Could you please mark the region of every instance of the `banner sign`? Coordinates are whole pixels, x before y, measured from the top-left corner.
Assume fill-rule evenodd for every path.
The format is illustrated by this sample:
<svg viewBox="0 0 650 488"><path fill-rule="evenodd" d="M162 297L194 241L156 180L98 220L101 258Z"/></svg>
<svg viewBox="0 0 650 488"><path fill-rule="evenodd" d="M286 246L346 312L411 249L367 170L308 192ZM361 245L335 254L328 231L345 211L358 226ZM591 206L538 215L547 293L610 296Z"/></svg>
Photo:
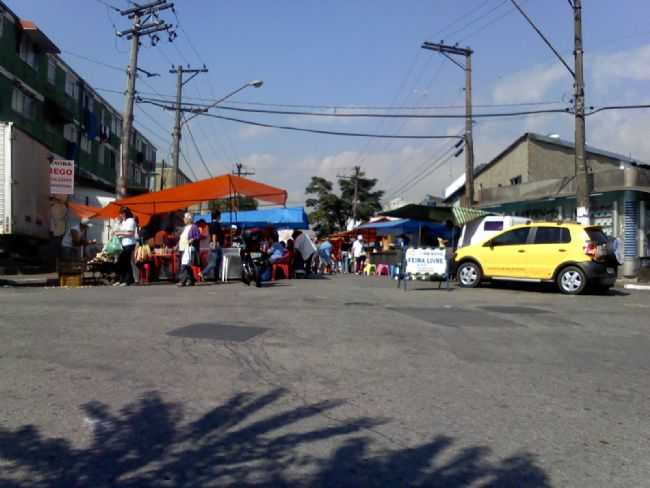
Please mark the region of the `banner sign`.
<svg viewBox="0 0 650 488"><path fill-rule="evenodd" d="M406 253L406 274L417 275L431 275L442 276L447 273L447 263L446 254L447 250L444 248L409 248Z"/></svg>
<svg viewBox="0 0 650 488"><path fill-rule="evenodd" d="M53 159L50 163L49 171L50 181L50 194L71 195L74 193L74 182L75 166L73 160L61 160Z"/></svg>

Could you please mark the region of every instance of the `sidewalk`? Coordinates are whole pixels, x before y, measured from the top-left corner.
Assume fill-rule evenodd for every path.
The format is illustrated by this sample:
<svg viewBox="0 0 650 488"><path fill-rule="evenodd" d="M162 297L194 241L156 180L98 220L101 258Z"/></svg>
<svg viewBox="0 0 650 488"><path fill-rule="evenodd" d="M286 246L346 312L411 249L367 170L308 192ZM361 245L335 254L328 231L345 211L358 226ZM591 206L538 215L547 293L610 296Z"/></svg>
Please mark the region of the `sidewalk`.
<svg viewBox="0 0 650 488"><path fill-rule="evenodd" d="M27 274L5 275L0 275L0 286L58 286L58 277L57 273L45 273L41 274Z"/></svg>

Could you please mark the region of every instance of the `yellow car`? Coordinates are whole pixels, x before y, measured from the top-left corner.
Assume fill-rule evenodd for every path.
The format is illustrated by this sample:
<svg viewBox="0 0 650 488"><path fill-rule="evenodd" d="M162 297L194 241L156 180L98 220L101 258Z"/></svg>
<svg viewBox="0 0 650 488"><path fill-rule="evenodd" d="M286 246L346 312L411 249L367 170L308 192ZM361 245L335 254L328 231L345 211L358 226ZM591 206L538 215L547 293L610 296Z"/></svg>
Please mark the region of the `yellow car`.
<svg viewBox="0 0 650 488"><path fill-rule="evenodd" d="M467 288L477 287L483 280L497 280L539 282L555 282L564 294L578 294L584 291L587 286L603 290L615 285L618 263L614 250L614 246L598 226L584 226L574 223L532 223L512 227L480 243L460 248L455 254L456 274L460 286Z"/></svg>

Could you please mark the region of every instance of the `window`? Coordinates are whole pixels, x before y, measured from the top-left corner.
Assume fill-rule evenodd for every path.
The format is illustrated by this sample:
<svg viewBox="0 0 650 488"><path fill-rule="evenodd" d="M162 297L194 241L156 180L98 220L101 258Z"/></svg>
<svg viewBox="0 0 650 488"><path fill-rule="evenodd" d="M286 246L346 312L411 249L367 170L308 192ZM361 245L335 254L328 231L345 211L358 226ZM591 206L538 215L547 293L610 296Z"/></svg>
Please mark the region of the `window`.
<svg viewBox="0 0 650 488"><path fill-rule="evenodd" d="M85 133L82 133L81 138L81 149L87 153L91 153L92 149L92 145L90 141Z"/></svg>
<svg viewBox="0 0 650 488"><path fill-rule="evenodd" d="M35 112L35 100L31 97L18 88L14 88L12 95L12 109L23 116L30 119L34 118Z"/></svg>
<svg viewBox="0 0 650 488"><path fill-rule="evenodd" d="M37 66L36 53L33 45L29 39L24 36L21 40L19 48L19 57L27 64L36 70Z"/></svg>
<svg viewBox="0 0 650 488"><path fill-rule="evenodd" d="M498 236L491 241L492 245L496 246L517 245L522 245L527 243L528 236L531 228L525 227L526 228L521 228L510 231L507 232Z"/></svg>
<svg viewBox="0 0 650 488"><path fill-rule="evenodd" d="M108 159L109 167L113 169L115 169L116 163L116 156L114 152L110 150L108 150Z"/></svg>
<svg viewBox="0 0 650 488"><path fill-rule="evenodd" d="M49 56L48 57L48 69L47 73L48 81L50 84L54 85L56 81L56 63L53 57Z"/></svg>
<svg viewBox="0 0 650 488"><path fill-rule="evenodd" d="M105 163L105 157L104 159L105 153L105 148L100 145L98 148L98 162L100 165L104 165Z"/></svg>
<svg viewBox="0 0 650 488"><path fill-rule="evenodd" d="M64 138L68 141L70 142L77 143L77 127L75 124L69 123L64 126Z"/></svg>
<svg viewBox="0 0 650 488"><path fill-rule="evenodd" d="M510 179L510 184L514 186L514 185L518 185L522 183L522 176L520 175L517 176Z"/></svg>
<svg viewBox="0 0 650 488"><path fill-rule="evenodd" d="M5 20L4 16L4 12L0 9L0 37L1 39L4 33L4 24Z"/></svg>
<svg viewBox="0 0 650 488"><path fill-rule="evenodd" d="M597 228L589 228L585 230L589 237L589 239L599 245L605 244L608 242L608 238L602 230Z"/></svg>
<svg viewBox="0 0 650 488"><path fill-rule="evenodd" d="M70 73L66 73L65 93L69 96L77 100L79 96L79 89L76 77Z"/></svg>
<svg viewBox="0 0 650 488"><path fill-rule="evenodd" d="M567 243L571 242L571 238L569 229L562 227L537 227L534 242L536 244L550 244Z"/></svg>
<svg viewBox="0 0 650 488"><path fill-rule="evenodd" d="M486 221L484 224L484 231L499 231L503 230L503 221Z"/></svg>

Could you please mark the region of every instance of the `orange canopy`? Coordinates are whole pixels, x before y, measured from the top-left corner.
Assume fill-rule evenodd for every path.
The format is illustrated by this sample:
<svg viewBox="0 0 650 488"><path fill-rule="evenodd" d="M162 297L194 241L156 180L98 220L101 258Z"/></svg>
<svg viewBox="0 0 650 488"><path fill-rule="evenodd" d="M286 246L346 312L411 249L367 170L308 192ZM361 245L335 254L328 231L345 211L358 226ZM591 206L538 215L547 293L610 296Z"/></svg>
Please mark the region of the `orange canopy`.
<svg viewBox="0 0 650 488"><path fill-rule="evenodd" d="M68 208L81 219L89 219L94 217L103 208L97 207L89 206L74 202L68 202Z"/></svg>
<svg viewBox="0 0 650 488"><path fill-rule="evenodd" d="M176 211L202 202L225 198L236 195L242 195L278 205L285 205L287 198L287 191L267 185L242 177L227 174L220 176L189 183L161 191L148 193L112 202L97 213L95 217L104 218L118 218L120 207L128 207L139 218L141 227L146 225L151 217L156 214Z"/></svg>

